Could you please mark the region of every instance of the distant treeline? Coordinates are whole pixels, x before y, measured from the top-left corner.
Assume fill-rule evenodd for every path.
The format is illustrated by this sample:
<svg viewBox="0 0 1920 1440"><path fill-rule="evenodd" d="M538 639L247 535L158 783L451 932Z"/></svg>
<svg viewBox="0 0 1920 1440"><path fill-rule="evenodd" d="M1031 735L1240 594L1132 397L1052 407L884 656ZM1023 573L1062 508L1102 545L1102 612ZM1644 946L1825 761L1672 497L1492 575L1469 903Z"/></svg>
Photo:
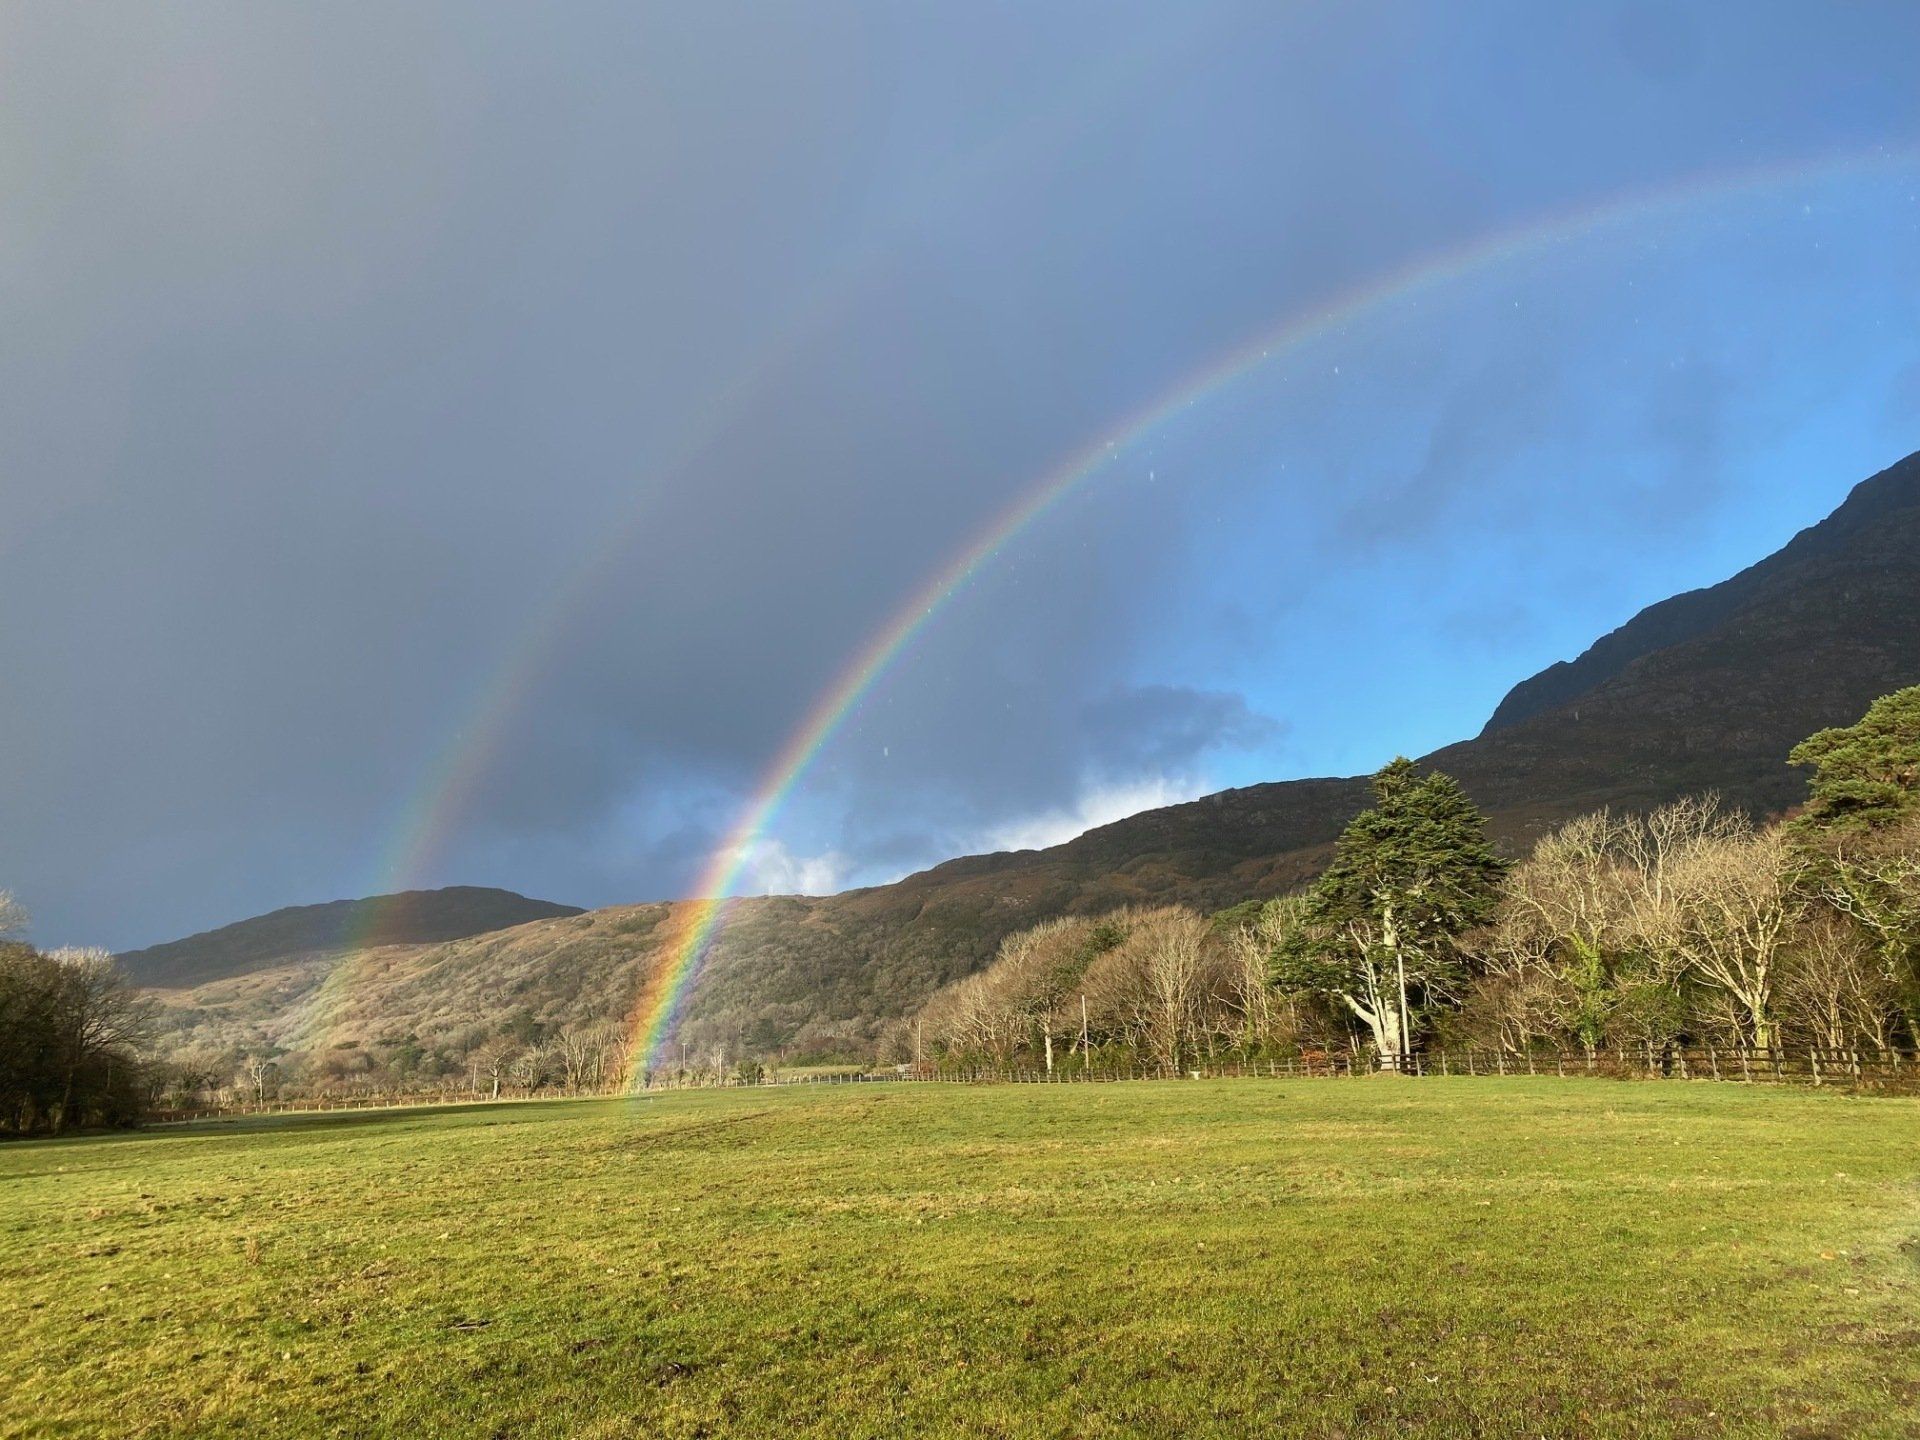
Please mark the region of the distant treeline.
<svg viewBox="0 0 1920 1440"><path fill-rule="evenodd" d="M381 1036L370 1042L350 1040L310 1053L289 1052L273 1046L226 1049L190 1047L172 1052L157 1069L153 1103L168 1111L188 1111L289 1100L420 1096L495 1099L505 1096L601 1094L617 1088L625 1078L628 1047L621 1027L608 1021L560 1028L543 1024L520 1011L496 1026L473 1025L430 1048L412 1034Z"/></svg>
<svg viewBox="0 0 1920 1440"><path fill-rule="evenodd" d="M1599 811L1560 826L1517 865L1500 860L1487 843L1485 820L1450 778L1398 759L1373 778L1375 805L1348 825L1327 871L1306 891L1205 916L1175 906L1051 921L1006 939L991 967L945 988L887 1040L887 1058L936 1066L1184 1065L1319 1051L1363 1053L1391 1068L1438 1044L1520 1055L1533 1051L1673 1048L1696 1043L1759 1051L1789 1045L1882 1050L1920 1044L1920 686L1880 700L1857 725L1812 736L1791 757L1812 771L1809 803L1783 822L1762 827L1702 796L1636 816Z"/></svg>

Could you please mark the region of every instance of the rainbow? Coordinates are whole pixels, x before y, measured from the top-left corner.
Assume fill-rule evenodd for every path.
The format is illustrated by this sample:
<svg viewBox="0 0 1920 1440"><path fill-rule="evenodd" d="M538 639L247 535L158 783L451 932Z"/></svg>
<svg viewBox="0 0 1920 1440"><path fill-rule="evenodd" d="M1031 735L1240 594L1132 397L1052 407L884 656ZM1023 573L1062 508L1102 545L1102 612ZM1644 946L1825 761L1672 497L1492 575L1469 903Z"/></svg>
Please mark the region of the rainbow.
<svg viewBox="0 0 1920 1440"><path fill-rule="evenodd" d="M1554 215L1421 259L1336 297L1255 337L1161 395L1058 464L988 524L902 605L847 664L773 760L751 802L701 873L692 900L675 919L675 933L665 959L642 989L629 1019L629 1089L634 1088L662 1053L718 932L729 899L759 840L826 745L915 637L1007 546L1170 419L1262 366L1336 333L1370 312L1558 245L1677 211L1759 197L1770 190L1846 174L1904 167L1920 158L1920 147L1778 162L1727 175L1698 177Z"/></svg>
<svg viewBox="0 0 1920 1440"><path fill-rule="evenodd" d="M1558 246L1657 218L1762 197L1772 190L1845 176L1898 170L1920 160L1920 146L1779 161L1734 172L1701 175L1538 218L1411 262L1266 329L1121 419L1050 469L972 537L936 574L914 591L845 665L772 761L738 820L702 868L691 901L676 905L666 954L642 988L629 1017L630 1086L658 1059L722 923L725 906L760 840L823 748L917 635L1005 548L1168 421L1260 367L1337 333L1370 313ZM560 583L521 635L457 710L466 717L412 790L377 869L375 889L405 890L430 875L463 807L503 743L522 697L538 688L543 668L570 618L613 572L633 541L644 505ZM810 313L783 327L777 346L744 369L697 421L664 470L669 473L710 443L734 405L811 324ZM377 921L365 938L377 943Z"/></svg>

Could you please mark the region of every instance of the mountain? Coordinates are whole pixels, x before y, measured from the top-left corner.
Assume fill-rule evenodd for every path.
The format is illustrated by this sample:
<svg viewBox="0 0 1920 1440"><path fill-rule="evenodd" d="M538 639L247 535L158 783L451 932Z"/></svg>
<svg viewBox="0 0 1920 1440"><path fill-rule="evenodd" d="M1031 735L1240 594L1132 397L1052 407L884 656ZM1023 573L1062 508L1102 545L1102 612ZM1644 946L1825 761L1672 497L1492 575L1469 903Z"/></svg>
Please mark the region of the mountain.
<svg viewBox="0 0 1920 1440"><path fill-rule="evenodd" d="M1482 735L1504 730L1581 698L1653 652L1703 639L1748 607L1778 598L1782 588L1799 584L1829 561L1835 569L1859 570L1861 560L1874 549L1872 532L1883 524L1901 532L1920 502L1920 455L1915 455L1858 486L1838 510L1821 523L1802 532L1778 552L1719 585L1682 594L1645 609L1625 626L1600 639L1575 661L1558 663L1514 688L1495 711Z"/></svg>
<svg viewBox="0 0 1920 1440"><path fill-rule="evenodd" d="M1836 513L1728 582L1653 605L1579 656L1517 685L1479 735L1424 758L1456 775L1491 816L1496 837L1516 853L1549 824L1600 805L1646 807L1707 788L1760 815L1796 804L1805 783L1784 761L1793 744L1817 728L1854 721L1877 696L1920 680L1920 454L1862 483ZM1317 871L1342 826L1366 801L1363 779L1314 779L1250 786L1124 819L1047 850L959 858L892 884L830 896L737 901L685 1011L680 1033L693 1045L814 1053L858 1049L941 984L981 966L1004 935L1056 914L1095 912L1123 904L1178 901L1211 908L1296 887ZM414 1031L424 1039L521 1013L554 1021L623 1014L658 955L674 905L657 903L539 921L473 939L361 951L338 966L241 974L233 963L184 970L225 980L168 995L181 1029L215 1043L248 1033L303 1044Z"/></svg>
<svg viewBox="0 0 1920 1440"><path fill-rule="evenodd" d="M1920 453L1859 484L1839 510L1766 559L1719 585L1653 605L1581 655L1514 687L1478 738L1428 757L1461 778L1481 804L1497 812L1534 809L1549 814L1604 804L1646 806L1692 790L1713 789L1756 814L1778 813L1802 798L1805 778L1784 763L1790 747L1816 729L1857 719L1875 697L1920 680Z"/></svg>
<svg viewBox="0 0 1920 1440"><path fill-rule="evenodd" d="M582 913L579 908L531 899L507 890L477 887L452 887L285 908L182 939L118 955L121 968L138 984L155 987L186 987L266 969L296 960L370 946L448 941L520 925L530 921Z"/></svg>

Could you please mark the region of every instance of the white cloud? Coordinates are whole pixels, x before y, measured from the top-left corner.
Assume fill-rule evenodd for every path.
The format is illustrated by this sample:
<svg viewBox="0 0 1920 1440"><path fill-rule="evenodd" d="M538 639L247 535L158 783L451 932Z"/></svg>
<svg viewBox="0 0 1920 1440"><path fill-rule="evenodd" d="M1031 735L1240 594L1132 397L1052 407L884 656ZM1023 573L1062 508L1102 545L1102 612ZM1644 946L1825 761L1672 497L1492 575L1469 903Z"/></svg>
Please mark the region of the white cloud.
<svg viewBox="0 0 1920 1440"><path fill-rule="evenodd" d="M989 850L1041 849L1060 844L1092 829L1147 810L1188 801L1208 792L1208 785L1197 777L1160 777L1119 784L1096 784L1084 790L1071 809L1060 808L1017 819L988 831L982 838L982 848Z"/></svg>
<svg viewBox="0 0 1920 1440"><path fill-rule="evenodd" d="M846 887L850 868L848 857L837 851L827 851L813 856L797 855L778 839L769 837L750 842L738 856L741 868L732 893L746 895L832 894Z"/></svg>

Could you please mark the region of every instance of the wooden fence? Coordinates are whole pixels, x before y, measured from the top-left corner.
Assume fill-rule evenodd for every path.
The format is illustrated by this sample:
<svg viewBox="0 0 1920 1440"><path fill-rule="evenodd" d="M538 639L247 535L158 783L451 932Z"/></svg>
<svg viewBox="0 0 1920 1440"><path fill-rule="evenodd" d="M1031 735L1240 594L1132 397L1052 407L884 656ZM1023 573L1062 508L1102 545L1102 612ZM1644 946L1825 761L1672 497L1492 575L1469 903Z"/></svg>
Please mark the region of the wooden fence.
<svg viewBox="0 0 1920 1440"><path fill-rule="evenodd" d="M1345 1078L1397 1071L1411 1077L1502 1077L1529 1076L1786 1084L1920 1092L1920 1055L1912 1052L1809 1048L1746 1049L1709 1047L1630 1050L1500 1052L1487 1050L1436 1050L1407 1055L1399 1066L1364 1054L1337 1052L1256 1061L1208 1062L1190 1066L1046 1071L1020 1068L967 1068L883 1077L942 1083L1050 1084L1162 1079L1299 1078Z"/></svg>
<svg viewBox="0 0 1920 1440"><path fill-rule="evenodd" d="M757 1081L680 1075L662 1079L648 1089L896 1083L973 1084L1070 1084L1182 1079L1290 1078L1349 1078L1398 1070L1411 1077L1494 1077L1527 1076L1788 1084L1920 1092L1920 1054L1910 1052L1811 1048L1747 1049L1708 1047L1512 1052L1470 1049L1425 1051L1407 1057L1398 1066L1363 1053L1318 1051L1274 1059L1202 1062L1176 1067L1145 1065L1097 1067L1060 1066L1050 1072L1040 1068L976 1066L964 1067L906 1066L896 1070L763 1078Z"/></svg>
<svg viewBox="0 0 1920 1440"><path fill-rule="evenodd" d="M1705 1047L1598 1050L1594 1052L1534 1052L1519 1054L1478 1051L1439 1052L1409 1056L1406 1068L1418 1075L1543 1075L1812 1085L1920 1092L1920 1054L1888 1050L1801 1047L1762 1049Z"/></svg>
<svg viewBox="0 0 1920 1440"><path fill-rule="evenodd" d="M1396 1069L1409 1077L1542 1077L1796 1085L1898 1093L1920 1093L1920 1052L1809 1048L1748 1049L1708 1047L1628 1050L1503 1052L1483 1050L1434 1050L1408 1056L1399 1068L1352 1052L1314 1052L1272 1059L1202 1063L1176 1068L1147 1065L1045 1069L1012 1067L907 1067L885 1071L779 1076L776 1072L757 1080L676 1073L658 1078L647 1090L891 1084L1090 1084L1191 1079L1314 1079L1362 1077ZM505 1104L560 1098L569 1092L543 1090L495 1097L456 1091L286 1099L154 1112L155 1124L284 1114L403 1109L423 1106Z"/></svg>

